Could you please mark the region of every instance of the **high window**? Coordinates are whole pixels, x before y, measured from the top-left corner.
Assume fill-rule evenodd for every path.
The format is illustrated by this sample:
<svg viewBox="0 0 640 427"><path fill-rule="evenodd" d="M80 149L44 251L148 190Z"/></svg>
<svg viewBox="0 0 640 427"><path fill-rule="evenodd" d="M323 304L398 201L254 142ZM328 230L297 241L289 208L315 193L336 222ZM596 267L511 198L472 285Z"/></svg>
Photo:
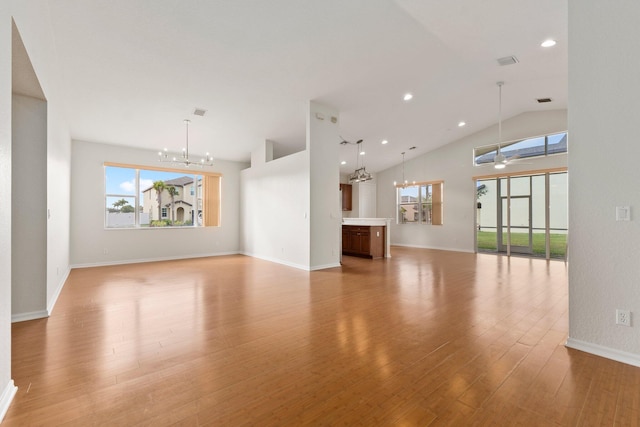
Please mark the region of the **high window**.
<svg viewBox="0 0 640 427"><path fill-rule="evenodd" d="M443 182L425 182L412 185L399 186L397 189L397 224L408 224L410 223L421 224L443 225Z"/></svg>
<svg viewBox="0 0 640 427"><path fill-rule="evenodd" d="M538 157L567 152L567 132L554 134L502 143L500 147L501 154L508 158L527 158ZM488 163L492 163L497 154L498 144L493 144L485 146L474 148L474 165L478 166Z"/></svg>
<svg viewBox="0 0 640 427"><path fill-rule="evenodd" d="M139 228L220 226L220 191L221 175L201 171L195 172L169 169L154 169L143 167L105 163L105 228Z"/></svg>

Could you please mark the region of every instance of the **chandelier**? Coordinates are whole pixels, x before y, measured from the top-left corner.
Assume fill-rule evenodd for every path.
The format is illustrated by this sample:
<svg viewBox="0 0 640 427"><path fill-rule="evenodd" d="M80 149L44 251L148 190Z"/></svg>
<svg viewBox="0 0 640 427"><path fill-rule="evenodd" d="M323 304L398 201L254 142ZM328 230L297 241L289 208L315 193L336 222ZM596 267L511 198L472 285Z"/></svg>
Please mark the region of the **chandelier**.
<svg viewBox="0 0 640 427"><path fill-rule="evenodd" d="M409 181L405 179L405 152L402 152L402 180L399 184L397 181L394 181L393 185L396 187L406 188L408 186L412 186L416 184L416 181L412 181L412 184L409 184ZM409 148L409 150L413 150L417 148L414 146Z"/></svg>
<svg viewBox="0 0 640 427"><path fill-rule="evenodd" d="M366 171L364 164L364 159L363 162L362 167L360 167L360 157L365 155L364 149L361 149L362 140L358 140L356 144L357 144L357 151L356 168L354 172L349 175L349 183L355 183L368 181L372 179L372 175Z"/></svg>
<svg viewBox="0 0 640 427"><path fill-rule="evenodd" d="M213 165L213 159L207 151L204 157L197 161L189 159L189 128L190 120L186 119L184 120L186 131L186 146L182 149L182 153L177 155L170 155L166 147L158 153L160 163L161 162L168 162L176 165L185 167L196 166L200 167Z"/></svg>

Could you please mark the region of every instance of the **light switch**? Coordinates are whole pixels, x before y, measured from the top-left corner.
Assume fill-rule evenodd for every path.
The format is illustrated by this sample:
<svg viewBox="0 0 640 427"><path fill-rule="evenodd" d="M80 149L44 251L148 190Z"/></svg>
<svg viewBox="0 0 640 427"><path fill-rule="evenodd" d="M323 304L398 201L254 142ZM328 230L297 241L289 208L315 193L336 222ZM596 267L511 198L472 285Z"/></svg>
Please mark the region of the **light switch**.
<svg viewBox="0 0 640 427"><path fill-rule="evenodd" d="M628 206L620 206L616 207L616 221L630 221L630 207Z"/></svg>

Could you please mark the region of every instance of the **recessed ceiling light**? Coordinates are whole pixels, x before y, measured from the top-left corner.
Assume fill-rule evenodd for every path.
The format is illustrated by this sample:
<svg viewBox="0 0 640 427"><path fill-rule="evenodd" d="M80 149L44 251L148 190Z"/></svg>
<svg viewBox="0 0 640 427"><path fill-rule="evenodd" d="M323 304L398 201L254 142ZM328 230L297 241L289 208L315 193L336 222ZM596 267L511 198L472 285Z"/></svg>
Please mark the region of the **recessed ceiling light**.
<svg viewBox="0 0 640 427"><path fill-rule="evenodd" d="M466 122L462 121L461 121L458 123L458 127L464 127L466 124Z"/></svg>
<svg viewBox="0 0 640 427"><path fill-rule="evenodd" d="M412 99L413 97L414 96L410 93L406 93L403 98L405 100L403 101L408 101Z"/></svg>
<svg viewBox="0 0 640 427"><path fill-rule="evenodd" d="M362 155L365 155L365 151L362 151L358 154Z"/></svg>
<svg viewBox="0 0 640 427"><path fill-rule="evenodd" d="M542 48L543 47L551 47L556 45L556 41L551 39L548 39L541 43Z"/></svg>
<svg viewBox="0 0 640 427"><path fill-rule="evenodd" d="M345 161L341 161L341 165L344 165L348 162Z"/></svg>
<svg viewBox="0 0 640 427"><path fill-rule="evenodd" d="M384 139L386 140L382 140L381 143L381 144L385 145L388 144L388 140Z"/></svg>

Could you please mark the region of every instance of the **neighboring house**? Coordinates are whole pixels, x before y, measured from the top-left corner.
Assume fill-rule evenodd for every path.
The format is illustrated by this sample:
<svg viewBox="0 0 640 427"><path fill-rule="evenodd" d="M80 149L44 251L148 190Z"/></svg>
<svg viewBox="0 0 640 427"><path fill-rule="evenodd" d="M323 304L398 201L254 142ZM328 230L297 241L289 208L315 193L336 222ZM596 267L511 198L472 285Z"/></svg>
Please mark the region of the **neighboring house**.
<svg viewBox="0 0 640 427"><path fill-rule="evenodd" d="M414 222L418 221L418 198L413 196L408 195L404 195L400 197L400 207L405 210L402 213L402 223L410 222Z"/></svg>
<svg viewBox="0 0 640 427"><path fill-rule="evenodd" d="M202 205L201 197L202 187L202 182L200 177L197 182L197 187L194 183L194 177L186 176L164 181L166 187L163 191L161 197L162 206L160 212L160 218L158 218L158 201L157 192L153 186L142 191L143 197L143 212L149 214L150 221L160 219L178 221L183 223L188 222L194 223L195 217L201 219ZM171 196L168 191L167 187L176 187L177 193L172 200Z"/></svg>

